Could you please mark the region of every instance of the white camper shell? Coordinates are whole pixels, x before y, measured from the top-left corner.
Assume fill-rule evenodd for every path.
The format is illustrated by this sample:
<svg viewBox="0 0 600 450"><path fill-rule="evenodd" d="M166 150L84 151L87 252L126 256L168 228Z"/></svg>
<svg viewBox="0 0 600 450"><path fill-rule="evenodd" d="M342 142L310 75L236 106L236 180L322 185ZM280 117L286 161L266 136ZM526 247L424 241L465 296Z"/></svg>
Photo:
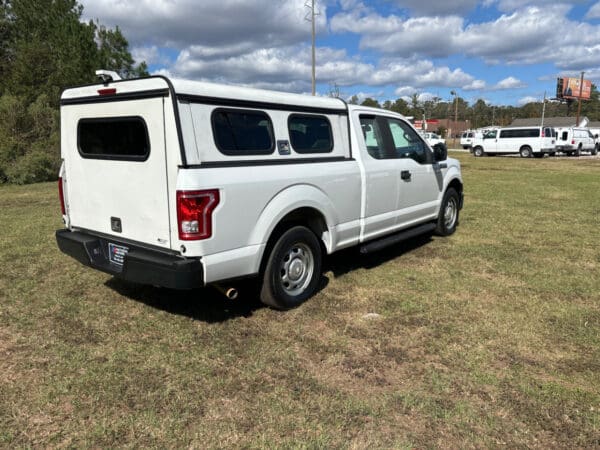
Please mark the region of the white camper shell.
<svg viewBox="0 0 600 450"><path fill-rule="evenodd" d="M111 82L65 90L61 98L61 153L63 161L59 183L65 228L56 232L59 248L84 264L132 282L186 289L252 276L262 276L261 300L277 308L294 307L316 292L320 284L322 255L360 244L363 253L434 230L445 236L455 231L462 202L462 181L459 162L447 157L445 146L432 149L403 116L384 110L346 104L341 100L157 77Z"/></svg>
<svg viewBox="0 0 600 450"><path fill-rule="evenodd" d="M593 155L598 154L598 146L596 137L590 129L581 127L563 127L557 129L557 136L556 151L564 153L570 156L580 156L582 152L589 152Z"/></svg>

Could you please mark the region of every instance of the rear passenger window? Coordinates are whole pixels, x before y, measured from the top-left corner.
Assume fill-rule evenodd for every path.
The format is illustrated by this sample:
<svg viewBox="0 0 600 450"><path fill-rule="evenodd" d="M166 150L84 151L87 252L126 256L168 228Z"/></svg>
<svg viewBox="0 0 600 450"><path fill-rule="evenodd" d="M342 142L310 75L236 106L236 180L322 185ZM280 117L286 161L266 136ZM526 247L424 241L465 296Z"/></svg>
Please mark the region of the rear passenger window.
<svg viewBox="0 0 600 450"><path fill-rule="evenodd" d="M382 133L377 120L375 116L360 116L360 120L362 132L367 150L370 156L376 159L388 159L388 155L386 155L385 146L384 146Z"/></svg>
<svg viewBox="0 0 600 450"><path fill-rule="evenodd" d="M274 150L273 126L270 119L267 114L259 111L234 110L216 109L212 115L212 125L215 142L218 149L223 153L227 155L250 155L271 154Z"/></svg>
<svg viewBox="0 0 600 450"><path fill-rule="evenodd" d="M149 138L145 121L140 117L125 117L82 119L78 122L77 133L78 148L81 156L85 158L139 161L144 161L148 158L150 150Z"/></svg>
<svg viewBox="0 0 600 450"><path fill-rule="evenodd" d="M299 115L293 114L288 120L288 127L292 148L299 153L327 153L333 151L333 139L329 120L325 117L319 116Z"/></svg>

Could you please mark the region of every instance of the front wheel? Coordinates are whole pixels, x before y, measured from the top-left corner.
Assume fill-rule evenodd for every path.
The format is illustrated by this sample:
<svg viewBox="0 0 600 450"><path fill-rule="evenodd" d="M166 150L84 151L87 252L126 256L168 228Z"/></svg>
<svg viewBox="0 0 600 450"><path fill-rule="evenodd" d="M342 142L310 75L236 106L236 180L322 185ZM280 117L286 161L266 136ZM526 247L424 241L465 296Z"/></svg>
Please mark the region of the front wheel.
<svg viewBox="0 0 600 450"><path fill-rule="evenodd" d="M443 198L437 223L436 232L438 235L447 236L454 233L458 224L459 214L459 196L457 192L454 188L450 187L445 193Z"/></svg>
<svg viewBox="0 0 600 450"><path fill-rule="evenodd" d="M277 309L288 309L296 307L313 295L317 290L321 275L322 259L321 247L315 235L308 228L301 226L295 226L284 232L277 240L270 253L264 270L260 298L262 302Z"/></svg>

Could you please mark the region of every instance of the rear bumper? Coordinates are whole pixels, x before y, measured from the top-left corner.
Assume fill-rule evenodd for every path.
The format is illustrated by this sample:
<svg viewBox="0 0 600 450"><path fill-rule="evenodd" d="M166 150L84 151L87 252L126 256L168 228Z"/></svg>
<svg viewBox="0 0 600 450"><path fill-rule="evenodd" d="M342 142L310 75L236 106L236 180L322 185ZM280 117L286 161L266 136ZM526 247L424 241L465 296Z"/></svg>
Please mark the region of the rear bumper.
<svg viewBox="0 0 600 450"><path fill-rule="evenodd" d="M176 289L191 289L203 286L203 268L199 259L186 259L182 257L118 242L111 239L111 243L123 245L129 249L124 256L122 265L110 261L108 255L108 240L90 234L64 229L56 231L56 240L60 250L85 265L110 274L122 279L137 283Z"/></svg>

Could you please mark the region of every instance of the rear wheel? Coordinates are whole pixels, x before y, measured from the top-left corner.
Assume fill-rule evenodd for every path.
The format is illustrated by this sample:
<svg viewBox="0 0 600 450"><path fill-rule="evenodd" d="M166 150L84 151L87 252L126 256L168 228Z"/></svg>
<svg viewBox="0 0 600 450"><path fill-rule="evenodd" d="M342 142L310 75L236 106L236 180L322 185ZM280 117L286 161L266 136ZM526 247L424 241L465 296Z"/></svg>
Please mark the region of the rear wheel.
<svg viewBox="0 0 600 450"><path fill-rule="evenodd" d="M521 157L524 158L528 158L532 156L532 151L531 147L527 146L523 146L520 150L519 152Z"/></svg>
<svg viewBox="0 0 600 450"><path fill-rule="evenodd" d="M481 157L485 155L485 153L482 147L480 146L478 146L473 149L473 155L477 157Z"/></svg>
<svg viewBox="0 0 600 450"><path fill-rule="evenodd" d="M598 154L598 149L599 145L597 143L591 151L591 154L595 156L596 155Z"/></svg>
<svg viewBox="0 0 600 450"><path fill-rule="evenodd" d="M277 240L270 253L264 270L260 297L262 302L277 309L290 309L299 305L310 297L316 292L321 275L322 259L321 247L315 235L307 228L303 226L295 226L284 232Z"/></svg>
<svg viewBox="0 0 600 450"><path fill-rule="evenodd" d="M580 144L574 154L575 154L576 157L579 157L581 154L582 147L581 144Z"/></svg>
<svg viewBox="0 0 600 450"><path fill-rule="evenodd" d="M450 187L445 193L443 198L437 223L436 232L438 235L447 236L454 233L458 224L459 212L459 196L457 192L454 188Z"/></svg>

